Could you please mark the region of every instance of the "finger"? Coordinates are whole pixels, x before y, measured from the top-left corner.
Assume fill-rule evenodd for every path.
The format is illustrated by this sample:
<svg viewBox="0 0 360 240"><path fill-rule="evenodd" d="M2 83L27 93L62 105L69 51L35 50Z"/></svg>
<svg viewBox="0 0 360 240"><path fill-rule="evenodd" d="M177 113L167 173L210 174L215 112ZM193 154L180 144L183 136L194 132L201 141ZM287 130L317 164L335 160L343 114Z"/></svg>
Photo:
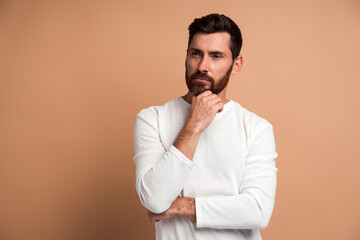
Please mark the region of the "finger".
<svg viewBox="0 0 360 240"><path fill-rule="evenodd" d="M221 99L215 94L212 94L205 96L201 99L206 102L216 98L217 98Z"/></svg>
<svg viewBox="0 0 360 240"><path fill-rule="evenodd" d="M150 216L149 218L150 222L155 223L153 222L158 221L158 218L155 216Z"/></svg>
<svg viewBox="0 0 360 240"><path fill-rule="evenodd" d="M150 221L154 223L155 222L162 220L165 216L164 213L159 214L151 213L150 220Z"/></svg>
<svg viewBox="0 0 360 240"><path fill-rule="evenodd" d="M217 111L218 113L223 111L224 107L224 103L223 105L220 101L220 103L218 103L214 106L216 106L218 110Z"/></svg>
<svg viewBox="0 0 360 240"><path fill-rule="evenodd" d="M199 98L210 95L213 93L209 90L207 90L203 92L196 97L198 98L201 97Z"/></svg>
<svg viewBox="0 0 360 240"><path fill-rule="evenodd" d="M148 215L150 222L153 222L158 218L158 214L156 214L150 211L148 211Z"/></svg>
<svg viewBox="0 0 360 240"><path fill-rule="evenodd" d="M212 94L216 96L212 96L210 97L209 95L209 99L206 101L210 104L216 104L221 102L221 98L214 94Z"/></svg>

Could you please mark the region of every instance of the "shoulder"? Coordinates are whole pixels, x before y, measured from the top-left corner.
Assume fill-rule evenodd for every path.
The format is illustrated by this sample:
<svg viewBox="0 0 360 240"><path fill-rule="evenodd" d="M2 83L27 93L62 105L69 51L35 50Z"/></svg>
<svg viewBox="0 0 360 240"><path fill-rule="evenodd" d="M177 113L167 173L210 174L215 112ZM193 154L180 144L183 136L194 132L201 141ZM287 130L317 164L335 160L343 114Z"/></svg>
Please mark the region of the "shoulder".
<svg viewBox="0 0 360 240"><path fill-rule="evenodd" d="M136 118L144 118L150 120L155 120L159 118L159 114L160 115L165 112L174 111L179 108L181 104L180 99L182 97L179 97L168 102L163 105L159 106L153 106L146 108L142 110L137 114Z"/></svg>
<svg viewBox="0 0 360 240"><path fill-rule="evenodd" d="M233 101L233 105L236 112L241 115L242 120L245 127L247 129L250 131L260 131L263 129L267 129L272 128L272 124L264 118L254 113L243 107L238 103Z"/></svg>

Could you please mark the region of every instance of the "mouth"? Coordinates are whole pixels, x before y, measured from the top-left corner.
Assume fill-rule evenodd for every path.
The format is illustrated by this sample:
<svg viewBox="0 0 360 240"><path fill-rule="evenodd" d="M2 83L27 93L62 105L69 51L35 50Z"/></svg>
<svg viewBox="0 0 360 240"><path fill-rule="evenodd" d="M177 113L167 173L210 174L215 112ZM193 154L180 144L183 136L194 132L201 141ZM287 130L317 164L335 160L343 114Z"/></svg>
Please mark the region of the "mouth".
<svg viewBox="0 0 360 240"><path fill-rule="evenodd" d="M195 78L192 80L199 82L203 82L204 83L209 82L209 80L202 78Z"/></svg>

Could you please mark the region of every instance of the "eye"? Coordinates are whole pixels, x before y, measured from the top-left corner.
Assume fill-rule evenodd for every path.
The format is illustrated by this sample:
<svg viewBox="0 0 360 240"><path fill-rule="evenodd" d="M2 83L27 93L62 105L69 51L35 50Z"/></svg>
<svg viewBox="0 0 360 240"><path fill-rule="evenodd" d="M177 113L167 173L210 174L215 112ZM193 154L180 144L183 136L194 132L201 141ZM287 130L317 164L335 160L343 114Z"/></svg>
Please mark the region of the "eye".
<svg viewBox="0 0 360 240"><path fill-rule="evenodd" d="M194 51L192 53L191 51L191 56L194 56L195 57L200 55L198 52Z"/></svg>
<svg viewBox="0 0 360 240"><path fill-rule="evenodd" d="M213 58L216 59L221 59L222 57L222 55L220 54L213 54Z"/></svg>

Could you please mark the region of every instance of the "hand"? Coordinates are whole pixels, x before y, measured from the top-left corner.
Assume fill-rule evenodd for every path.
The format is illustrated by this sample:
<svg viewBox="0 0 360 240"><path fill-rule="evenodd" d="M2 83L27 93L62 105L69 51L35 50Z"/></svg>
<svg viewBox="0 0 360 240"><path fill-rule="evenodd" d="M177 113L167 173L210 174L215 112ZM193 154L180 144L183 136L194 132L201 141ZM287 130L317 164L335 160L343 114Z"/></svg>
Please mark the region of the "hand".
<svg viewBox="0 0 360 240"><path fill-rule="evenodd" d="M224 106L221 102L221 98L215 94L211 94L213 93L209 90L202 93L196 97L193 97L190 110L190 114L188 119L187 126L195 129L201 132L206 129L207 126L212 122L214 118L217 113L222 111Z"/></svg>
<svg viewBox="0 0 360 240"><path fill-rule="evenodd" d="M190 113L187 121L174 142L174 146L181 152L190 160L193 160L194 154L201 134L212 121L217 113L222 111L224 106L221 102L221 98L214 94L209 90L200 94L196 97L193 97L190 109Z"/></svg>
<svg viewBox="0 0 360 240"><path fill-rule="evenodd" d="M156 214L151 212L152 211L148 211L149 220L154 223L155 222L157 222L161 220L173 218L179 216L187 217L188 218L195 223L196 219L195 204L195 198L179 197L174 200L174 201L169 208L169 209L164 212L160 214Z"/></svg>

